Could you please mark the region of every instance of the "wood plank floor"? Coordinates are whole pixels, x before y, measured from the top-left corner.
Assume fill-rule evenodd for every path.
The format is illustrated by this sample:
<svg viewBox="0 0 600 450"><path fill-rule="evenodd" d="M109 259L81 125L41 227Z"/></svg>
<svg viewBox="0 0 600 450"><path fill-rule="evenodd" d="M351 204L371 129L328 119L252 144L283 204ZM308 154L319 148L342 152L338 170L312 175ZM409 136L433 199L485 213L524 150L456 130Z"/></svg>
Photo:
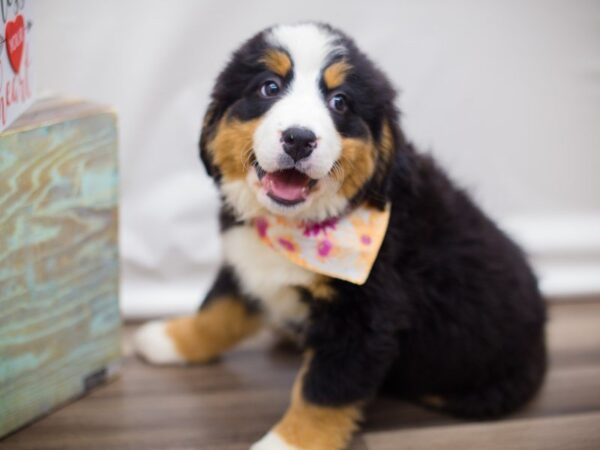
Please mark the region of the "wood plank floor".
<svg viewBox="0 0 600 450"><path fill-rule="evenodd" d="M189 450L193 449L234 450L246 449L274 423L286 408L290 388L300 361L299 353L273 344L269 336L262 335L225 356L221 361L207 366L182 368L154 368L140 362L128 352L120 378L96 390L88 396L13 434L0 442L1 450L126 450L130 449L161 450ZM364 429L353 441L352 450L451 449L506 449L545 450L600 449L600 300L594 301L556 303L552 305L548 334L551 352L551 368L541 394L523 410L501 421L478 423L460 421L392 399L378 399L368 407Z"/></svg>

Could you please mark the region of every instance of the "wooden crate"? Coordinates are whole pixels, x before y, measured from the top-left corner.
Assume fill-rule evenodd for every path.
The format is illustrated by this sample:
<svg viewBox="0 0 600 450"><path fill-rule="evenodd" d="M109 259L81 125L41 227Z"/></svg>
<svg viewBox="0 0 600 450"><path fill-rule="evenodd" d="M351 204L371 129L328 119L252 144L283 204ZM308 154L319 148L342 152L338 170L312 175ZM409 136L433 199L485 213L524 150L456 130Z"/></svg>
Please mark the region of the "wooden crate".
<svg viewBox="0 0 600 450"><path fill-rule="evenodd" d="M120 316L118 302L118 280L119 274L117 236L118 213L117 130L115 114L108 108L93 104L53 98L39 101L9 129L0 135L0 437L78 396L114 372L120 357Z"/></svg>

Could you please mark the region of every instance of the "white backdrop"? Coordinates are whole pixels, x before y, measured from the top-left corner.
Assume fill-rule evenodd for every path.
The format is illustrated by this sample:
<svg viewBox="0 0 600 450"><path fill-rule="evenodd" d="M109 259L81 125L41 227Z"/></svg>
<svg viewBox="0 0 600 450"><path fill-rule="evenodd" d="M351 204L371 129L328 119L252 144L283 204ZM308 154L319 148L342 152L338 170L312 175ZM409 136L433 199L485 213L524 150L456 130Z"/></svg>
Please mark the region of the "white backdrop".
<svg viewBox="0 0 600 450"><path fill-rule="evenodd" d="M216 220L216 193L197 159L197 143L202 115L213 80L234 48L258 30L275 23L311 19L327 21L353 35L360 46L388 73L399 89L404 129L417 145L438 155L453 176L472 191L483 207L524 242L542 273L544 290L553 294L600 289L600 40L600 1L351 1L337 2L320 0L284 1L124 1L38 0L34 3L39 87L43 89L113 104L120 116L121 154L121 235L123 266L123 310L130 316L179 313L196 307L218 265L219 255Z"/></svg>

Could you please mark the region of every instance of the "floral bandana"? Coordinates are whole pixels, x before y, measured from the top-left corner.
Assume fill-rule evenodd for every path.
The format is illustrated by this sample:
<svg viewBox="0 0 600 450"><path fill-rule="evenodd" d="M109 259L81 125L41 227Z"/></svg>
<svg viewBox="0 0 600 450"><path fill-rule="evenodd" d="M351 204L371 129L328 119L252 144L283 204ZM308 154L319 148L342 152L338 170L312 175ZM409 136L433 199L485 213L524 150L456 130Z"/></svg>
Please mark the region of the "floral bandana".
<svg viewBox="0 0 600 450"><path fill-rule="evenodd" d="M277 216L262 216L255 219L253 224L262 242L269 246L295 264L311 271L360 285L365 283L377 256L387 230L390 214L389 203L383 211L367 207L360 207L341 217L326 220L319 223L298 222Z"/></svg>

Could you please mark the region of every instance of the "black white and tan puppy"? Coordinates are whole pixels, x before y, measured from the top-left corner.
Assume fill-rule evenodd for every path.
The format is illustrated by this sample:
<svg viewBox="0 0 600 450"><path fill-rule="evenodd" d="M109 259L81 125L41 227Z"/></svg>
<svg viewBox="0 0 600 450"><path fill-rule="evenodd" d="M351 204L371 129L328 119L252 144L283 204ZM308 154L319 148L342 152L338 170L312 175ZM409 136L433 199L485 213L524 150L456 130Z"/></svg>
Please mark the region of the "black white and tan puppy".
<svg viewBox="0 0 600 450"><path fill-rule="evenodd" d="M521 250L478 208L464 191L454 185L430 156L417 152L403 137L395 104L395 92L388 80L345 34L325 24L308 23L267 28L242 45L218 77L204 121L199 155L223 198L220 214L223 262L217 277L197 315L146 324L135 337L139 354L156 364L208 362L266 325L293 335L305 350L305 361L292 390L289 410L252 449L345 449L361 418L361 408L377 394L385 392L462 417L481 419L494 418L519 408L535 394L543 379L546 363L544 331L545 308L534 276ZM336 234L336 224L354 220L360 210L384 216L382 242L363 280L349 280L341 276L324 274L285 256L282 251L295 251L294 244L279 238L283 250L266 243L257 221L305 229L304 236Z"/></svg>

